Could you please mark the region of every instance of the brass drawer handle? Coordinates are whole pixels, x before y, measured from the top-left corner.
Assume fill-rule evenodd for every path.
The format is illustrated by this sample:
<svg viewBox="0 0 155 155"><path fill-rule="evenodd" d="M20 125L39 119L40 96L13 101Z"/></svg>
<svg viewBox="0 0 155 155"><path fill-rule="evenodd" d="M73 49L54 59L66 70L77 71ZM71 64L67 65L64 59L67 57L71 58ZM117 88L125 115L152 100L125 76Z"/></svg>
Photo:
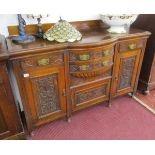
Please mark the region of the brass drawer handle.
<svg viewBox="0 0 155 155"><path fill-rule="evenodd" d="M104 56L108 56L110 54L109 50L104 50L106 51L102 51L102 55Z"/></svg>
<svg viewBox="0 0 155 155"><path fill-rule="evenodd" d="M90 55L88 54L81 54L83 55L79 55L79 60L90 60Z"/></svg>
<svg viewBox="0 0 155 155"><path fill-rule="evenodd" d="M89 70L89 65L81 65L83 66L79 66L80 70L80 71L84 71Z"/></svg>
<svg viewBox="0 0 155 155"><path fill-rule="evenodd" d="M49 58L46 58L38 60L38 62L37 62L39 66L42 66L49 65L50 61L50 59Z"/></svg>
<svg viewBox="0 0 155 155"><path fill-rule="evenodd" d="M132 50L136 48L136 44L129 44L128 47L129 50Z"/></svg>

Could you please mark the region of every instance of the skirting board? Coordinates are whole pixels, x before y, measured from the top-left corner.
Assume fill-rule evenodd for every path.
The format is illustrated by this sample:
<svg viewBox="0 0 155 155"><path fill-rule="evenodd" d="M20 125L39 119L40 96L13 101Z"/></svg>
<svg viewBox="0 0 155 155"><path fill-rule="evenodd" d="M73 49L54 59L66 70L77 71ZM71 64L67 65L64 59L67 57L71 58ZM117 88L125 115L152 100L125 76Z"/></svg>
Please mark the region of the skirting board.
<svg viewBox="0 0 155 155"><path fill-rule="evenodd" d="M155 110L154 110L151 108L145 103L139 99L135 96L133 96L133 99L142 105L150 111L155 115Z"/></svg>
<svg viewBox="0 0 155 155"><path fill-rule="evenodd" d="M26 140L24 132L22 132L15 135L13 135L3 140Z"/></svg>

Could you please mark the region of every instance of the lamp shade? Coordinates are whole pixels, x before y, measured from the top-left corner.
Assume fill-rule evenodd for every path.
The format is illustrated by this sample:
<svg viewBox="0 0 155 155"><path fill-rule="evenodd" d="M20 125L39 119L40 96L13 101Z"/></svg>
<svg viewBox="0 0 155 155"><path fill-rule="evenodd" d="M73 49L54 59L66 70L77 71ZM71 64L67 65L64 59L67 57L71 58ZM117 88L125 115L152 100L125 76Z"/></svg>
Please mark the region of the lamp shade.
<svg viewBox="0 0 155 155"><path fill-rule="evenodd" d="M45 32L43 37L45 38L43 39L46 39L50 41L54 41L54 40L58 42L72 42L80 40L82 38L82 34L74 28L71 24L64 20L60 19L59 22L58 22L52 27L47 31Z"/></svg>

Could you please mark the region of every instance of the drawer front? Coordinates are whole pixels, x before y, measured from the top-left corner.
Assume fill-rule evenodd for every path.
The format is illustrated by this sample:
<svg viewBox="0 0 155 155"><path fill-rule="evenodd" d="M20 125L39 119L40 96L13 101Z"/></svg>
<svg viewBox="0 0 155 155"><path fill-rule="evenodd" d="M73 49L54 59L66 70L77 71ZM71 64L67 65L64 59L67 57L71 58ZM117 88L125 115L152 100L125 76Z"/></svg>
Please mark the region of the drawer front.
<svg viewBox="0 0 155 155"><path fill-rule="evenodd" d="M72 107L72 111L76 111L96 104L104 101L109 99L109 93L110 83L110 79L108 79L106 80L94 83L92 83L89 85L87 85L75 88L71 90L71 95Z"/></svg>
<svg viewBox="0 0 155 155"><path fill-rule="evenodd" d="M28 70L37 69L45 67L48 67L56 65L62 65L64 62L63 57L63 53L54 53L56 54L51 54L37 55L30 57L19 60L21 61L21 66L23 70Z"/></svg>
<svg viewBox="0 0 155 155"><path fill-rule="evenodd" d="M114 51L114 45L109 45L111 46L107 46L95 48L82 49L78 49L70 51L70 56L69 60L70 62L81 61L86 61L90 60L99 59L102 57L104 57L108 56L113 55Z"/></svg>
<svg viewBox="0 0 155 155"><path fill-rule="evenodd" d="M110 73L112 70L113 63L114 45L109 45L111 46L107 46L95 48L82 49L78 49L71 51L70 52L69 70L71 77L71 79L75 77L78 78L90 78L99 76L107 73L108 72Z"/></svg>
<svg viewBox="0 0 155 155"><path fill-rule="evenodd" d="M140 39L142 40L140 40L139 38L138 40L134 40L124 41L119 44L119 52L132 51L132 50L141 49L145 46L145 40Z"/></svg>
<svg viewBox="0 0 155 155"><path fill-rule="evenodd" d="M105 57L107 58L102 58L96 61L81 61L70 63L70 73L75 72L86 71L84 72L88 71L91 71L96 69L100 69L100 68L102 69L108 66L111 66L113 63L113 57Z"/></svg>

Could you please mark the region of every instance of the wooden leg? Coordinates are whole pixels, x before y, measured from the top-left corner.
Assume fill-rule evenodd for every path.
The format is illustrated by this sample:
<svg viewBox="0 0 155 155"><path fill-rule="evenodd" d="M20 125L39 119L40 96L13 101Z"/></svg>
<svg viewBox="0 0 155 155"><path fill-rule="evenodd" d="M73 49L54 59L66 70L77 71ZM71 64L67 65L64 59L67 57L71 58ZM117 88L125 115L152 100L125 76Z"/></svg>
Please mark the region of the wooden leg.
<svg viewBox="0 0 155 155"><path fill-rule="evenodd" d="M32 132L34 131L30 132L30 136L33 137L34 136L34 132Z"/></svg>
<svg viewBox="0 0 155 155"><path fill-rule="evenodd" d="M70 123L71 122L71 118L67 118L67 122Z"/></svg>
<svg viewBox="0 0 155 155"><path fill-rule="evenodd" d="M111 99L109 99L108 104L109 109L112 105Z"/></svg>
<svg viewBox="0 0 155 155"><path fill-rule="evenodd" d="M145 95L149 95L150 93L150 91L148 90L146 90L141 92Z"/></svg>
<svg viewBox="0 0 155 155"><path fill-rule="evenodd" d="M66 116L65 120L69 123L71 122L71 117Z"/></svg>
<svg viewBox="0 0 155 155"><path fill-rule="evenodd" d="M134 95L134 93L132 92L127 94L129 95L128 96L132 98Z"/></svg>

